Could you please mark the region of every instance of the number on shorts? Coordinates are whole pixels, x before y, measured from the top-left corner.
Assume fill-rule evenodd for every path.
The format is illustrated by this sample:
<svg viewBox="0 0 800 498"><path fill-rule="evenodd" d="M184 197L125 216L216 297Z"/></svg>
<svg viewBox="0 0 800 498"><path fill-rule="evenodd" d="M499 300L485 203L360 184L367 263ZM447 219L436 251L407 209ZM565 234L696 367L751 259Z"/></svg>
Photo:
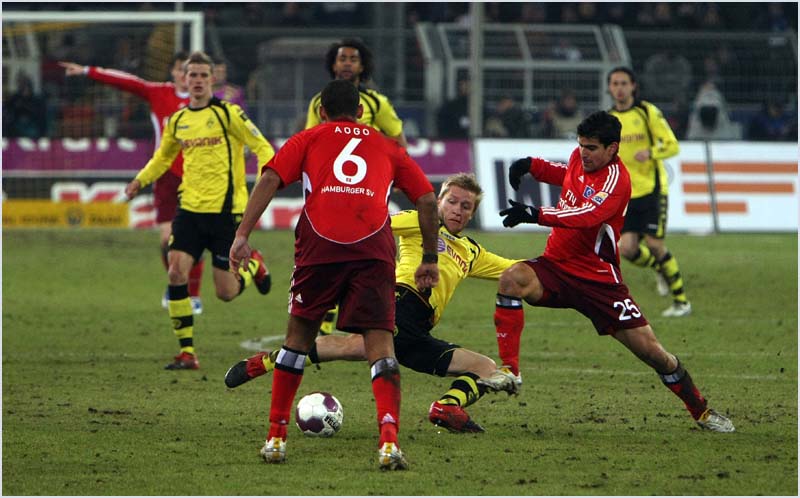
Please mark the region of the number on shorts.
<svg viewBox="0 0 800 498"><path fill-rule="evenodd" d="M614 308L621 308L619 319L620 321L624 321L629 320L634 318L638 318L642 316L640 311L638 307L633 303L631 299L626 299L623 301L616 301L612 304Z"/></svg>
<svg viewBox="0 0 800 498"><path fill-rule="evenodd" d="M367 171L367 162L360 156L352 153L362 140L359 138L352 138L341 151L334 161L333 170L335 177L341 182L348 185L355 185L362 181L366 175ZM357 169L354 175L346 175L343 170L343 167L346 162L350 162L354 163Z"/></svg>

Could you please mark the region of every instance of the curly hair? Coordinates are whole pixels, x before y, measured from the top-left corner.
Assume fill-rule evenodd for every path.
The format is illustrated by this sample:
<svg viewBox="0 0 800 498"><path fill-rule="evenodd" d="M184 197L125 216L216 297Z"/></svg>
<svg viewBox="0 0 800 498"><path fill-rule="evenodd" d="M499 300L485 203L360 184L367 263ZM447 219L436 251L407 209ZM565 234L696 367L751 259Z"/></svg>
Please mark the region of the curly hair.
<svg viewBox="0 0 800 498"><path fill-rule="evenodd" d="M325 57L325 67L332 79L337 77L332 68L335 62L340 48L345 47L350 47L358 50L363 70L360 76L362 81L366 81L370 79L374 68L373 55L369 48L358 38L347 38L334 43L329 48Z"/></svg>

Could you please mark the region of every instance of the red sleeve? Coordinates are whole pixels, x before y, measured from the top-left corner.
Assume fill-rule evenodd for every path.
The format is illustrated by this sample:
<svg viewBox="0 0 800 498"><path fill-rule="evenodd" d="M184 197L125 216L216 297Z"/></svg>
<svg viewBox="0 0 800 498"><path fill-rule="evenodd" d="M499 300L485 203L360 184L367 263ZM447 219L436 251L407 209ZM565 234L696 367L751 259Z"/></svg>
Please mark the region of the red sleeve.
<svg viewBox="0 0 800 498"><path fill-rule="evenodd" d="M538 224L544 226L574 228L585 228L597 226L613 218L630 199L630 183L628 179L620 177L618 169L623 167L620 162L609 167L609 174L606 178L605 189L590 199L585 199L583 203L577 206L561 208L551 207L544 207L540 209Z"/></svg>
<svg viewBox="0 0 800 498"><path fill-rule="evenodd" d="M568 165L563 163L558 163L539 158L532 158L530 172L531 175L539 181L554 185L562 185L568 169ZM578 154L578 149L576 148L572 155ZM571 156L570 161L573 161Z"/></svg>
<svg viewBox="0 0 800 498"><path fill-rule="evenodd" d="M395 167L395 180L394 187L398 188L404 192L410 201L414 204L421 196L434 191L433 187L421 168L408 154L406 150L390 139L385 139L390 142L389 147L393 149L393 160Z"/></svg>
<svg viewBox="0 0 800 498"><path fill-rule="evenodd" d="M300 180L302 171L302 166L305 154L307 140L305 140L306 134L302 132L291 137L266 164L260 168L261 175L266 168L273 169L280 178L282 183L282 188L296 181Z"/></svg>
<svg viewBox="0 0 800 498"><path fill-rule="evenodd" d="M115 87L119 89L136 95L144 99L149 101L151 93L154 89L165 85L165 83L156 83L147 81L131 74L121 71L90 66L88 73L88 77L96 81Z"/></svg>

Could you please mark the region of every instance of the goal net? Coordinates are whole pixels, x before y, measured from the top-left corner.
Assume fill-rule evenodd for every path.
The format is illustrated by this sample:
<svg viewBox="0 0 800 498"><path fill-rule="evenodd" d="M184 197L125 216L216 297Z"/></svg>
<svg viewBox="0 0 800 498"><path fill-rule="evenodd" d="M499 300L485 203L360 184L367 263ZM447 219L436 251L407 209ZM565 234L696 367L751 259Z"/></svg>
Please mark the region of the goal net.
<svg viewBox="0 0 800 498"><path fill-rule="evenodd" d="M154 137L148 104L135 96L83 77L67 77L58 62L63 61L122 70L150 81L168 81L173 54L180 50L202 50L204 45L204 26L202 12L38 12L4 11L2 15L3 47L3 141L2 164L3 221L4 227L27 226L124 226L147 227L153 225L152 195L148 191L129 204L124 202L124 185L150 159L154 146Z"/></svg>

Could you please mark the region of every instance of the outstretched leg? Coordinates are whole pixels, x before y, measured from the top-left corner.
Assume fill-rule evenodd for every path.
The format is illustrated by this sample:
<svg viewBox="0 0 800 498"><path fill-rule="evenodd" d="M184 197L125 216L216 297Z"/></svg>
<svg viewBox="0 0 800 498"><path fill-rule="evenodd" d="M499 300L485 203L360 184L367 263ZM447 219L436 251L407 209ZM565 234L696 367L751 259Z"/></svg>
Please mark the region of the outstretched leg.
<svg viewBox="0 0 800 498"><path fill-rule="evenodd" d="M496 301L496 308L494 316L499 355L504 367L508 367L515 376L520 377L519 364L520 340L524 324L524 311L522 305L523 300L531 304L535 303L542 297L544 290L534 270L524 262L515 264L503 272L499 280Z"/></svg>
<svg viewBox="0 0 800 498"><path fill-rule="evenodd" d="M706 400L695 385L688 371L684 368L676 357L665 350L656 337L651 327L647 325L639 328L618 330L614 333L614 337L624 345L640 359L654 369L661 379L665 386L683 401L687 409L700 426L706 429L719 432L734 432L734 427L730 420L715 411L708 408Z"/></svg>

